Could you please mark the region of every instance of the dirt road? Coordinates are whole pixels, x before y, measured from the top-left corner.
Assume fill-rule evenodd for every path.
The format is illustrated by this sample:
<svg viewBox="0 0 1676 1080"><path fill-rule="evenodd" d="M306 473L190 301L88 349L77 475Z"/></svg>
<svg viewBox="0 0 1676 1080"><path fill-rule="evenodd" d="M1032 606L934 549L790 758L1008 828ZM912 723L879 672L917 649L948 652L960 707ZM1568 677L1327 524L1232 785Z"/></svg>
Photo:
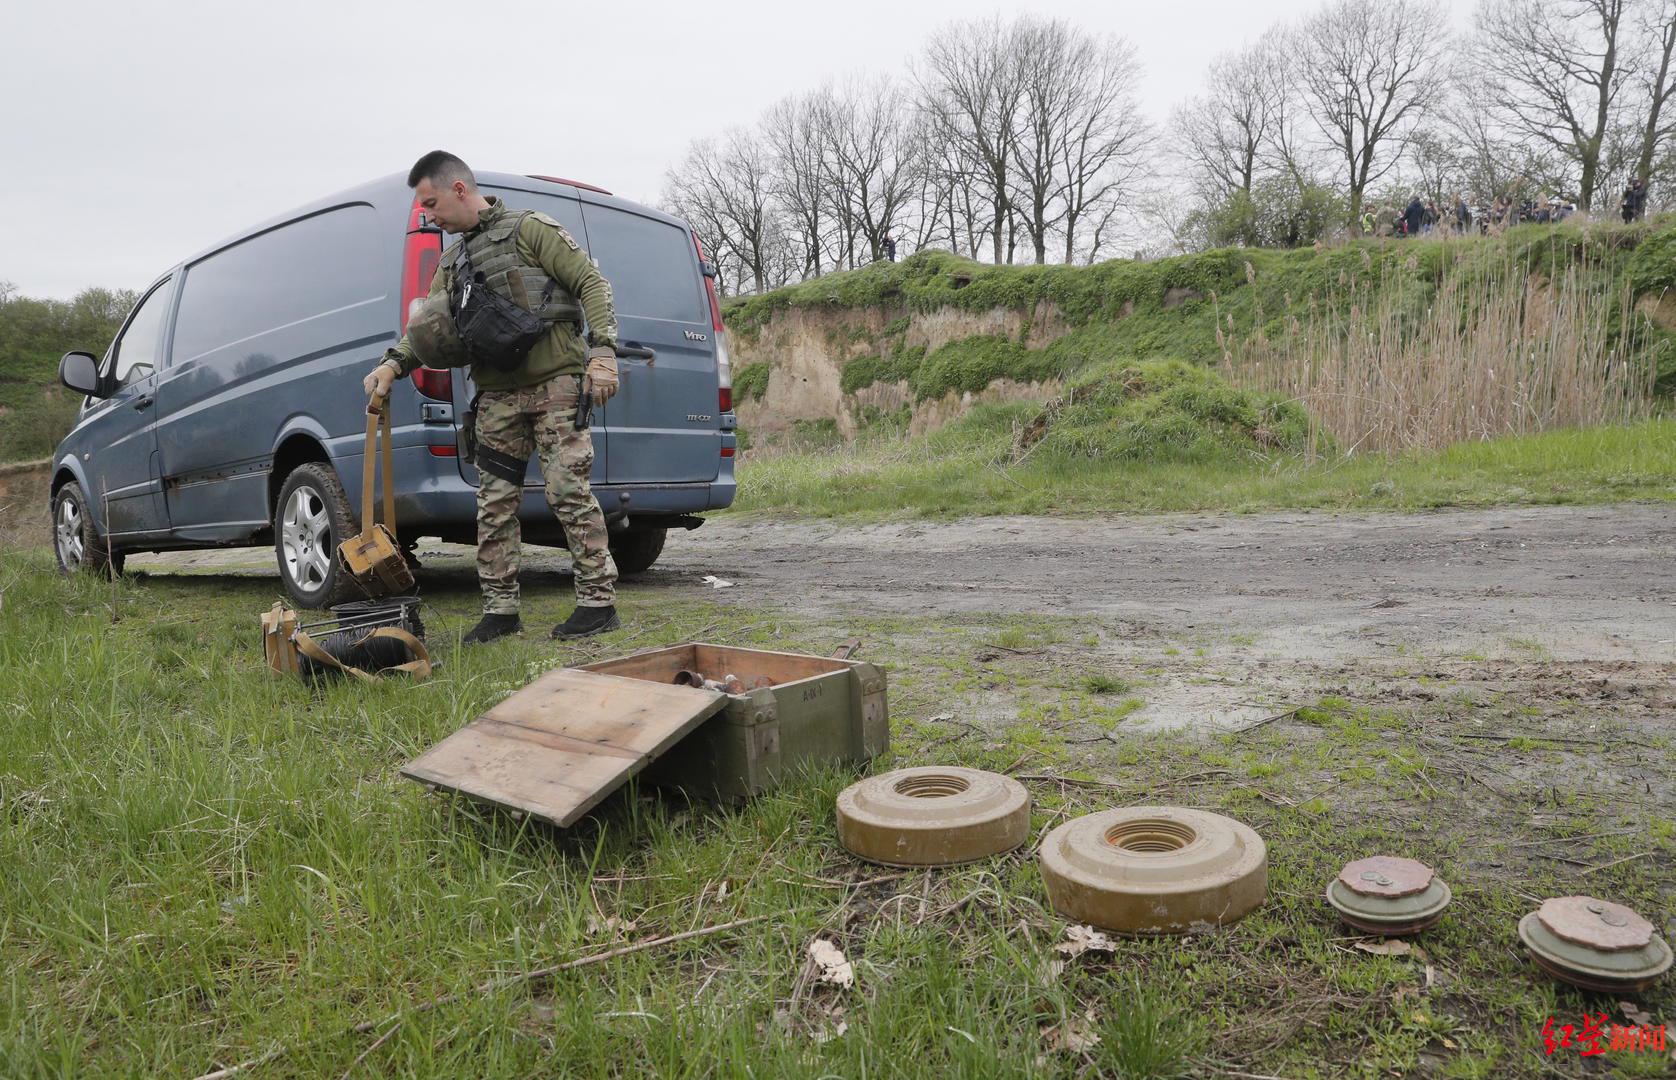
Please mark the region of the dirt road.
<svg viewBox="0 0 1676 1080"><path fill-rule="evenodd" d="M774 608L860 626L873 616L1069 615L1099 630L1100 647L1083 661L1121 669L1154 669L1138 724L1230 729L1315 693L1358 682L1382 694L1428 694L1419 683L1462 679L1540 699L1565 694L1577 683L1596 683L1662 707L1676 681L1676 506L1637 504L1360 515L1306 513L1049 519L1008 518L878 525L715 520L696 532L673 534L660 564L633 585L762 610ZM151 572L273 573L270 552L236 551L131 558L129 566ZM425 545L423 583L468 590L474 577L469 547ZM532 548L524 569L531 586L566 575L567 555ZM715 591L701 581L706 574L732 581L734 587ZM1198 666L1174 661L1185 654L1207 659Z"/></svg>
<svg viewBox="0 0 1676 1080"><path fill-rule="evenodd" d="M1380 642L1409 641L1434 649L1475 649L1504 636L1538 643L1557 659L1669 659L1676 654L1676 508L1654 504L1586 508L1544 508L1400 515L1180 516L1067 520L1011 518L862 527L815 524L724 525L673 538L659 570L664 575L721 574L758 601L780 597L790 606L898 612L998 612L1095 615L1130 620L1164 631L1188 629L1261 636L1279 654L1315 657L1372 651Z"/></svg>

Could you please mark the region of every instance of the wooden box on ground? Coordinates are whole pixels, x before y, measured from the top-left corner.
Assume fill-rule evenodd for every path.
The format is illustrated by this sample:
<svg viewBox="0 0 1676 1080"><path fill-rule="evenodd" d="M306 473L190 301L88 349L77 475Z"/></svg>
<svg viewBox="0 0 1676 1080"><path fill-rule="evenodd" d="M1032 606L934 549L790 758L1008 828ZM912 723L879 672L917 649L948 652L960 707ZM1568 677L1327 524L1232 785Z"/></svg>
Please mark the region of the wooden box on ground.
<svg viewBox="0 0 1676 1080"><path fill-rule="evenodd" d="M554 669L511 695L402 769L411 780L569 826L643 768L651 781L722 799L742 798L777 786L799 765L863 762L889 746L884 672L871 664L796 654L688 644L575 668ZM737 694L673 683L677 672L696 671L714 681L732 673L748 686L764 677L769 685Z"/></svg>
<svg viewBox="0 0 1676 1080"><path fill-rule="evenodd" d="M885 674L870 663L799 654L734 648L696 643L646 652L584 666L580 669L669 685L680 670L696 671L711 681L734 675L747 687L765 675L773 685L726 697L724 707L647 767L646 780L722 800L744 798L776 787L798 767L828 763L860 764L886 751L889 740Z"/></svg>

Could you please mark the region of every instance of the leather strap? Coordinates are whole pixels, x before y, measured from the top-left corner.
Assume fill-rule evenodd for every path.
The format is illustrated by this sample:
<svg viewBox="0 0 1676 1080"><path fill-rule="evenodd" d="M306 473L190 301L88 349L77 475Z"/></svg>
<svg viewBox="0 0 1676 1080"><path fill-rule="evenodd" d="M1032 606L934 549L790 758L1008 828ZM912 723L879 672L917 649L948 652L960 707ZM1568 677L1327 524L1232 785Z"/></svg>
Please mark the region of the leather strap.
<svg viewBox="0 0 1676 1080"><path fill-rule="evenodd" d="M479 469L508 483L522 487L527 467L527 459L520 459L486 445L479 438L476 449L476 464Z"/></svg>
<svg viewBox="0 0 1676 1080"><path fill-rule="evenodd" d="M342 662L319 646L310 635L300 629L294 633L293 640L300 653L318 662L368 682L375 681L377 675L386 672L400 672L414 675L416 679L423 680L430 676L432 668L428 653L423 643L409 632L393 627L384 627L375 630L353 643L350 648L357 647L374 638L386 638L399 641L408 646L416 658L410 662L383 669L371 674L362 669Z"/></svg>
<svg viewBox="0 0 1676 1080"><path fill-rule="evenodd" d="M361 531L369 531L373 525L376 453L378 449L380 429L382 437L383 521L393 541L396 537L393 484L393 457L390 419L387 399L374 396L368 400L364 452L362 516Z"/></svg>

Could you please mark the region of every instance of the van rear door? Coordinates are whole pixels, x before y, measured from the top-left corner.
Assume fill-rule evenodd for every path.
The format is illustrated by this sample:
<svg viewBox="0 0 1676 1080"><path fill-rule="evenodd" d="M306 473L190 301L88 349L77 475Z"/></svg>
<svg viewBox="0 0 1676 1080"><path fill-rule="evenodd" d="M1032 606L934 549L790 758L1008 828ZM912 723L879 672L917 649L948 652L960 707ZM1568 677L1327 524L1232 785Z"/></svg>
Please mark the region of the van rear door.
<svg viewBox="0 0 1676 1080"><path fill-rule="evenodd" d="M611 449L604 480L612 484L713 482L718 474L721 441L716 353L709 308L696 252L688 230L665 219L590 200L585 194L581 204L587 232L587 249L611 285L621 342L655 350L655 363L620 358L620 392L602 409L596 411L597 422L606 429Z"/></svg>
<svg viewBox="0 0 1676 1080"><path fill-rule="evenodd" d="M586 233L581 210L575 197L508 187L484 185L483 192L497 196L511 210L531 209L544 213L558 221L580 243L585 244ZM595 458L590 477L590 483L605 483L610 453L609 434L596 422L593 432ZM458 368L463 377L459 381L458 413L463 414L475 396L477 388L469 376L469 368ZM527 467L525 485L538 487L544 485L539 454L532 454ZM465 480L475 486L479 483L477 469L461 458L461 472Z"/></svg>

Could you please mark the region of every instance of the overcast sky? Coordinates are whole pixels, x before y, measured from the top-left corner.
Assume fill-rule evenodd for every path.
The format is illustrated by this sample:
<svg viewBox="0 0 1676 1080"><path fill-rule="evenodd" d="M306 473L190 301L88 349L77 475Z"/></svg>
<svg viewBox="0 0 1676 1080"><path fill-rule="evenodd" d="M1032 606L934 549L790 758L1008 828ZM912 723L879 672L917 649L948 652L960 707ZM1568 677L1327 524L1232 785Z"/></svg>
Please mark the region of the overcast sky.
<svg viewBox="0 0 1676 1080"><path fill-rule="evenodd" d="M298 0L287 4L184 0L18 2L0 25L0 159L7 177L8 226L0 236L0 277L27 295L68 298L83 287L141 288L175 262L248 225L350 185L406 169L423 151L442 146L483 170L553 174L592 182L629 198L656 203L665 172L693 138L754 121L774 99L856 71L902 72L929 33L951 20L1028 11L1130 39L1144 64L1143 105L1158 120L1195 88L1210 58L1316 6L1307 0L1041 0L986 9L953 0L852 0L805 9L782 2L526 2Z"/></svg>

